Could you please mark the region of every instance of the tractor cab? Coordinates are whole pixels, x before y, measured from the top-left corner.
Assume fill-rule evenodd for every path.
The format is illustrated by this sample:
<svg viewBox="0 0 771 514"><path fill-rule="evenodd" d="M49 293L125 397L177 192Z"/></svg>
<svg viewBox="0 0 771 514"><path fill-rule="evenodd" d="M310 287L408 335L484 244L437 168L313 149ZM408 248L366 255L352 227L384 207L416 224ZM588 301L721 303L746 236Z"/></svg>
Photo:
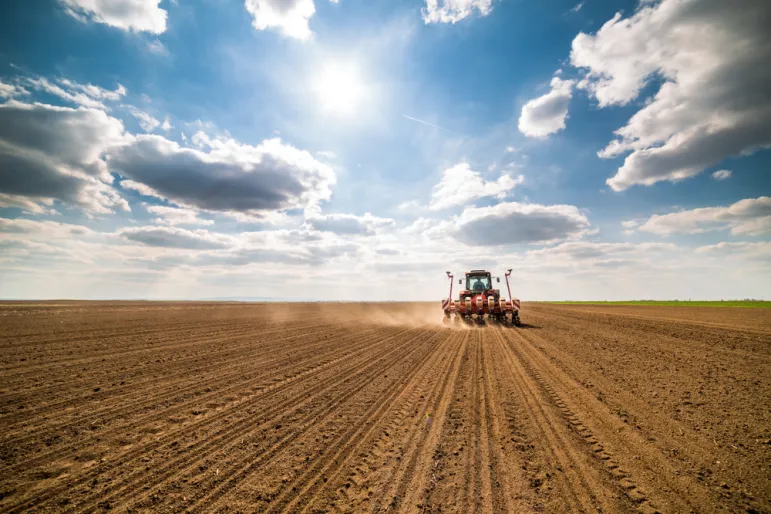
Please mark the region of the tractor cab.
<svg viewBox="0 0 771 514"><path fill-rule="evenodd" d="M466 289L475 293L484 292L492 288L491 281L491 273L481 273L471 272L466 274Z"/></svg>
<svg viewBox="0 0 771 514"><path fill-rule="evenodd" d="M465 284L463 279L458 280L460 285L465 285L464 290L460 292L461 300L466 297L472 297L481 294L486 298L488 295L492 295L497 301L500 295L498 290L493 288L493 278L490 272L483 270L472 270L465 273ZM501 280L498 278L498 282Z"/></svg>

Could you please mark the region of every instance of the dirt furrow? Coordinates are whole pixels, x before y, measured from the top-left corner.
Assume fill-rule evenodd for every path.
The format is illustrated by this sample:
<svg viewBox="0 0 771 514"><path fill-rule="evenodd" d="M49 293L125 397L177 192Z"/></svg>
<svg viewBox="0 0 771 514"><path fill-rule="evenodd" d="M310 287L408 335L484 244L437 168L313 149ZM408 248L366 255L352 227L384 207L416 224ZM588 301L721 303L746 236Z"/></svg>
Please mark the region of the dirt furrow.
<svg viewBox="0 0 771 514"><path fill-rule="evenodd" d="M332 353L294 362L289 368L277 369L265 375L259 375L253 378L244 371L238 370L230 373L214 375L212 381L226 386L206 387L203 377L187 389L174 389L169 393L168 401L164 401L164 396L155 394L149 397L138 394L136 398L147 399L152 408L144 408L148 403L136 400L133 394L121 398L124 408L118 409L107 405L77 421L68 422L63 425L53 425L53 429L58 433L68 427L79 426L92 429L68 445L57 444L52 450L39 452L32 458L26 457L19 465L28 468L46 462L71 456L77 449L107 440L114 434L120 439L119 434L132 433L134 427L150 427L160 418L171 421L172 425L184 425L184 419L190 418L191 405L185 400L193 400L198 405L205 405L192 410L201 412L239 401L245 396L254 396L277 384L286 384L308 373L335 363L340 355L346 356L363 348L378 335L373 331L365 338L350 333L348 339L341 339L340 345L326 347L334 349ZM346 341L358 340L356 345L344 348ZM12 443L16 452L20 449L19 443ZM52 432L50 425L45 431ZM192 416L200 415L194 412Z"/></svg>
<svg viewBox="0 0 771 514"><path fill-rule="evenodd" d="M411 436L405 447L401 460L386 484L390 485L373 505L388 505L393 508L408 510L421 509L425 501L426 492L430 490L434 476L432 472L436 461L434 457L443 428L447 410L453 396L465 347L461 345L450 353L445 353L443 377L437 382L438 386L420 409L420 416L425 420L425 424L416 424Z"/></svg>
<svg viewBox="0 0 771 514"><path fill-rule="evenodd" d="M521 329L490 325L442 327L436 304L254 304L103 302L0 303L0 512L337 512L527 513L532 512L771 512L771 474L771 310L585 306L523 304Z"/></svg>
<svg viewBox="0 0 771 514"><path fill-rule="evenodd" d="M557 406L552 403L552 399L542 390L535 378L528 373L525 363L515 348L516 343L508 339L504 345L502 354L512 378L516 384L527 415L526 421L537 435L538 449L548 469L546 478L560 491L559 496L552 497L554 508L578 512L592 512L598 510L628 510L629 504L620 500L620 491L610 483L609 477L593 461L594 457L577 435L568 429Z"/></svg>
<svg viewBox="0 0 771 514"><path fill-rule="evenodd" d="M208 491L187 508L197 509L216 503L237 487L248 486L249 480L255 478L253 474L255 470L262 469L291 444L303 448L302 439L308 439L308 433L319 429L331 415L341 413L341 406L355 397L380 374L385 367L390 367L400 360L400 356L410 356L414 351L426 351L428 334L417 334L395 343L395 347L386 349L381 356L370 360L366 367L358 370L347 378L343 375L338 388L328 388L313 397L313 402L309 408L296 409L297 415L288 421L293 430L280 431L275 439L261 440L252 434L247 434L245 440L256 439L252 446L263 449L259 450L255 456L250 455L239 458L227 463L226 479L220 480L213 479L195 483L201 490ZM322 453L318 450L312 458L316 466ZM270 491L270 501L275 500L278 490ZM326 444L324 450L335 449L334 445ZM282 419L293 413L282 413ZM283 487L290 479L281 482ZM325 437L325 443L329 442L331 438ZM265 482L261 476L260 481Z"/></svg>
<svg viewBox="0 0 771 514"><path fill-rule="evenodd" d="M411 383L413 377L425 361L421 360L407 370L406 376L402 373L402 380L393 380L387 388L373 391L377 398L354 424L330 444L330 448L335 450L324 454L296 480L290 482L284 489L284 495L279 495L271 504L268 512L278 512L282 511L299 512L316 498L318 486L321 482L336 478L336 473L364 446L379 427L379 423L389 410L405 386L404 381ZM432 340L442 338L444 334L434 332L430 336ZM434 353L435 346L425 357L426 362ZM399 360L407 360L409 356L405 355ZM383 367L384 371L391 367ZM445 339L444 344L448 343Z"/></svg>
<svg viewBox="0 0 771 514"><path fill-rule="evenodd" d="M296 412L303 411L312 412L310 407L317 398L332 391L337 391L341 386L350 387L353 380L359 380L353 384L362 384L365 380L364 375L377 369L379 359L394 355L401 347L387 348L381 356L369 354L370 359L356 359L348 369L338 367L331 369L331 376L305 389L300 395L277 401L258 411L262 420L256 427L252 416L246 416L238 420L229 420L227 430L217 430L213 436L199 435L200 429L194 434L194 441L181 451L181 456L171 459L166 459L163 465L154 469L151 478L145 476L142 482L143 493L131 495L139 506L147 497L152 500L156 493L167 481L180 475L200 476L200 467L202 462L208 459L215 453L227 453L229 449L239 445L253 431L262 432ZM133 489L138 485L136 481L129 481L118 488L111 487L106 496L104 491L99 492L104 501L109 501ZM330 395L331 401L319 402L330 412L343 397L339 394ZM199 492L206 485L202 482L190 480ZM419 333L407 340L406 345L425 335ZM398 334L392 337L384 338L383 341L398 339ZM292 425L297 424L297 418L293 418ZM382 346L382 341L378 341L378 346ZM187 451L194 448L197 452ZM354 387L352 391L356 392L358 388ZM201 438L204 442L197 442Z"/></svg>
<svg viewBox="0 0 771 514"><path fill-rule="evenodd" d="M496 374L496 368L493 364L494 357L493 352L495 344L490 339L501 341L501 332L497 330L484 331L484 341L482 347L482 358L481 367L483 374L481 378L484 384L486 437L491 487L492 511L497 512L522 512L525 508L525 504L515 500L515 496L523 489L523 481L519 475L518 470L512 467L507 451L513 450L507 443L511 438L505 425L505 416L501 403L502 392L499 386L501 377Z"/></svg>
<svg viewBox="0 0 771 514"><path fill-rule="evenodd" d="M278 413L284 405L289 405L308 395L312 391L338 379L339 370L336 366L353 358L353 363L361 365L367 361L365 348L384 339L374 335L364 347L352 352L348 352L310 370L269 386L260 386L259 382L243 388L247 396L233 403L229 409L214 412L212 416L204 416L202 420L193 421L167 433L145 444L141 444L123 453L116 455L108 462L93 467L90 472L56 488L47 488L45 492L27 503L13 507L26 509L32 506L36 506L66 490L72 492L76 487L84 486L87 491L91 489L90 483L96 477L114 471L120 475L128 474L128 478L134 483L146 481L145 466L138 466L132 469L129 464L143 458L150 452L160 452L162 448L169 448L169 453L180 454L188 459L204 449L195 443L191 443L180 449L178 441L186 439L184 434L196 434L207 428L218 434L216 440L207 441L206 447L216 448L217 443L251 422L250 409L260 402L267 402L285 392L287 388L293 387L300 390L295 395L270 407ZM218 426L233 408L243 418L237 423L227 422L228 429L223 432ZM320 373L328 373L330 377L303 390L303 384L310 382ZM409 330L404 328L389 340ZM97 493L100 497L108 496L100 489ZM118 484L113 484L107 488L113 491ZM87 504L88 497L79 499ZM148 422L139 423L147 427Z"/></svg>
<svg viewBox="0 0 771 514"><path fill-rule="evenodd" d="M274 333L286 332L286 328L278 328L272 331L264 331L262 327L247 326L241 328L217 332L213 334L186 338L181 341L173 340L169 343L151 343L143 342L142 347L138 348L117 350L121 346L110 343L105 345L109 350L103 354L89 349L87 358L72 358L50 361L44 364L32 365L28 367L29 373L17 373L10 377L0 377L9 386L13 386L15 382L28 382L34 380L35 375L45 375L52 372L51 368L56 367L55 373L62 374L92 369L97 362L104 366L108 359L123 362L130 358L135 359L147 354L153 357L152 361L161 362L165 361L164 354L175 355L182 349L195 348L203 344L214 345L228 343L249 337L259 331L260 335L269 338ZM311 327L321 326L314 323Z"/></svg>
<svg viewBox="0 0 771 514"><path fill-rule="evenodd" d="M49 431L53 427L60 430L97 420L102 424L108 423L112 419L124 417L125 413L108 404L84 411L75 411L74 416L69 407L87 402L97 402L101 404L110 399L111 391L100 394L81 396L46 404L32 414L26 412L25 417L30 417L44 429ZM121 394L121 403L131 404L131 412L135 413L146 405L158 405L202 388L200 384L206 380L200 374L200 367L186 366L178 374L170 373L163 374L165 388L169 390L166 394L157 392L148 399L146 389L142 389L144 384L155 385L161 377L151 376L131 384L133 389L139 389L134 393ZM276 366L282 365L281 358L293 358L289 356L275 356L271 350L274 345L266 346L264 354L257 356L252 362L244 362L244 355L238 351L254 348L250 335L245 344L235 346L227 345L227 351L214 354L219 356L225 353L237 353L233 358L220 361L208 356L208 366L219 383L226 382L233 376L245 373L244 369L237 369L229 374L222 374L221 369L232 363L241 364L240 368L263 366L275 369L275 376L284 371ZM12 425L17 420L10 416L2 417L4 423L8 423L9 429L7 433L9 444L20 445L38 436L33 427L23 425L17 428ZM312 334L291 335L277 339L279 344L286 342L298 344L303 337L319 337L318 332ZM330 348L329 343L319 341L303 348L305 352L318 348ZM192 384L185 386L173 383L177 378L195 380ZM66 421L60 422L58 418L66 415ZM59 395L65 396L68 391L59 391ZM292 360L291 365L296 366L299 362ZM310 355L310 359L318 359L318 356ZM299 341L287 341L294 337ZM269 380L273 377L269 375L264 378ZM109 413L110 417L105 417L104 413ZM22 435L16 438L19 431ZM135 402L135 398L143 401ZM216 393L222 394L223 390Z"/></svg>
<svg viewBox="0 0 771 514"><path fill-rule="evenodd" d="M590 388L581 385L579 377L588 375L586 365L569 356L559 345L553 344L532 332L516 333L518 347L542 385L562 411L564 416L621 483L628 497L643 510L661 508L665 511L704 511L719 503L734 503L734 509L752 508L741 495L732 499L731 490L742 491L741 483L729 484L704 475L702 470L723 462L736 468L742 465L733 462L736 453L727 451L702 434L655 412L637 393L613 387L603 376L594 374ZM637 413L640 423L655 428L650 430L630 421L626 416L617 416L620 408Z"/></svg>
<svg viewBox="0 0 771 514"><path fill-rule="evenodd" d="M47 366L54 369L43 369L36 372L39 376L16 373L4 379L3 387L11 392L0 393L0 406L9 402L18 403L23 399L22 395L35 395L44 397L64 384L72 387L99 377L96 373L99 368L80 368L81 373L73 377L66 369L62 369L62 363L50 355L46 355ZM191 360L204 358L206 352L217 354L223 341L227 343L228 347L232 347L235 341L243 340L245 336L258 334L262 339L271 340L270 334L287 333L286 327L264 330L251 324L250 332L241 338L234 335L242 332L237 331L223 334L221 329L213 332L205 331L185 337L184 349L190 352L180 352L181 345L177 344L170 347L168 352L169 356L164 362L170 361L177 365L182 365ZM291 332L310 333L331 325L325 322L316 322L294 327ZM142 359L129 360L121 358L121 368L146 367L147 361ZM52 375L62 379L58 384L50 384ZM150 340L142 340L141 345L145 347L155 344ZM16 356L27 355L21 351ZM223 339L223 335L232 337ZM124 343L115 343L116 347ZM152 346L157 350L161 346ZM161 361L156 355L155 361ZM41 376L47 380L40 380ZM217 337L211 338L215 333Z"/></svg>

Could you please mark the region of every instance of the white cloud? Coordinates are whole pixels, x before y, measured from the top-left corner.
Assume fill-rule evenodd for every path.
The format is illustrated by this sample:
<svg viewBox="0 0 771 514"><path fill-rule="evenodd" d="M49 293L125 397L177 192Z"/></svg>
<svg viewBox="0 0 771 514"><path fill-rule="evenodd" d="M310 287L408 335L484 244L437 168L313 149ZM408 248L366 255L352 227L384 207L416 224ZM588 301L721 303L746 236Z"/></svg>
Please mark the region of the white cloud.
<svg viewBox="0 0 771 514"><path fill-rule="evenodd" d="M582 241L571 241L547 248L526 251L526 255L533 263L552 265L556 263L567 266L584 267L590 265L613 265L628 264L635 261L648 260L652 254L658 254L677 251L678 247L671 243L609 243Z"/></svg>
<svg viewBox="0 0 771 514"><path fill-rule="evenodd" d="M166 117L164 121L161 125L161 129L165 132L167 132L173 128L168 117Z"/></svg>
<svg viewBox="0 0 771 514"><path fill-rule="evenodd" d="M489 207L465 209L462 214L455 219L451 231L454 238L470 246L502 246L516 244L547 243L580 237L590 229L590 223L586 217L577 207L570 205L545 205L508 202Z"/></svg>
<svg viewBox="0 0 771 514"><path fill-rule="evenodd" d="M554 77L551 82L551 90L542 96L529 101L523 106L518 125L519 130L524 134L530 137L544 137L559 131L565 128L565 123L568 113L568 106L572 96L573 81Z"/></svg>
<svg viewBox="0 0 771 514"><path fill-rule="evenodd" d="M580 34L573 40L571 61L574 66L586 69L586 77L578 84L597 99L601 107L627 104L636 98L652 79L659 77L665 81L655 95L616 133L618 137L599 153L601 157L615 157L631 151L621 168L606 182L617 192L635 185L651 185L660 181L677 181L691 177L730 156L749 153L759 148L771 145L771 75L767 72L771 58L767 22L771 9L768 0L746 0L739 10L733 3L720 0L687 1L665 0L656 3L642 2L639 10L628 19L617 14L594 35Z"/></svg>
<svg viewBox="0 0 771 514"><path fill-rule="evenodd" d="M622 221L621 223L624 228L628 229L632 229L638 226L639 222L635 220L629 220L627 221Z"/></svg>
<svg viewBox="0 0 771 514"><path fill-rule="evenodd" d="M163 33L166 29L167 12L159 7L162 0L60 0L69 14L82 21L92 21L104 24L124 30L140 32L144 31L158 34Z"/></svg>
<svg viewBox="0 0 771 514"><path fill-rule="evenodd" d="M180 206L220 212L234 212L260 217L291 209L307 209L330 197L336 178L332 168L318 161L308 152L297 149L276 139L269 139L256 146L246 145L229 138L212 139L200 132L194 138L201 149L185 148L158 135L140 135L109 153L110 168L128 180L121 181L121 187L134 189L143 194L166 199Z"/></svg>
<svg viewBox="0 0 771 514"><path fill-rule="evenodd" d="M159 216L159 218L155 219L155 223L173 225L211 225L215 222L211 220L205 220L198 217L198 214L195 210L164 206L147 206L146 210L151 213Z"/></svg>
<svg viewBox="0 0 771 514"><path fill-rule="evenodd" d="M712 173L712 175L713 179L718 180L725 180L731 177L732 175L732 171L728 170L719 170Z"/></svg>
<svg viewBox="0 0 771 514"><path fill-rule="evenodd" d="M129 107L131 114L137 119L140 126L145 132L152 132L161 125L160 121L149 114L134 107Z"/></svg>
<svg viewBox="0 0 771 514"><path fill-rule="evenodd" d="M0 98L12 98L18 96L26 95L30 93L22 87L15 85L5 83L0 80Z"/></svg>
<svg viewBox="0 0 771 514"><path fill-rule="evenodd" d="M395 226L395 222L393 219L377 217L367 213L363 216L359 216L348 214L336 214L318 215L306 218L306 223L315 230L339 234L354 235L374 235Z"/></svg>
<svg viewBox="0 0 771 514"><path fill-rule="evenodd" d="M252 26L257 30L264 30L270 28L275 28L281 31L285 36L303 40L307 40L313 35L309 27L309 20L315 13L314 0L245 0L245 7L253 18Z"/></svg>
<svg viewBox="0 0 771 514"><path fill-rule="evenodd" d="M122 141L124 137L122 122L99 110L81 107L77 109L39 104L27 104L11 101L0 105L0 193L4 204L17 206L33 212L48 211L54 199L92 212L108 213L117 208L128 210L128 205L109 184L112 178L102 157L107 148ZM39 205L37 210L31 205Z"/></svg>
<svg viewBox="0 0 771 514"><path fill-rule="evenodd" d="M721 258L747 258L771 261L771 242L721 242L716 244L703 246L696 249L696 252L703 255L713 256Z"/></svg>
<svg viewBox="0 0 771 514"><path fill-rule="evenodd" d="M34 197L0 193L0 208L18 208L25 212L35 214L50 214L54 215L59 213L52 207L55 199L49 198Z"/></svg>
<svg viewBox="0 0 771 514"><path fill-rule="evenodd" d="M503 198L510 191L518 185L523 183L524 179L521 174L515 178L507 174L503 174L496 181L485 181L479 172L473 171L468 163L463 162L445 170L439 183L434 187L429 208L433 210L439 210L455 206L462 206L474 200L487 197Z"/></svg>
<svg viewBox="0 0 771 514"><path fill-rule="evenodd" d="M26 236L35 235L43 236L48 239L68 239L74 237L80 237L88 235L93 235L94 231L84 226L72 224L49 221L40 221L24 219L12 219L0 218L0 234L18 234Z"/></svg>
<svg viewBox="0 0 771 514"><path fill-rule="evenodd" d="M106 109L104 101L117 101L127 93L126 88L120 84L115 90L110 90L89 84L81 84L65 79L61 78L53 82L41 77L39 78L29 78L25 79L26 83L33 88L58 97L73 104L96 109Z"/></svg>
<svg viewBox="0 0 771 514"><path fill-rule="evenodd" d="M422 13L425 23L456 23L472 15L476 10L482 16L488 15L492 9L492 0L426 0L426 7L422 9Z"/></svg>
<svg viewBox="0 0 771 514"><path fill-rule="evenodd" d="M202 229L196 230L188 230L175 227L151 226L125 228L118 231L118 235L127 240L153 247L174 248L196 250L204 250L225 249L232 245L231 239L221 234L214 234Z"/></svg>
<svg viewBox="0 0 771 514"><path fill-rule="evenodd" d="M759 235L771 232L771 197L760 197L755 199L745 199L725 207L714 207L700 208L661 215L654 215L639 227L640 230L662 235L667 235L680 233L691 234L730 229L731 233L735 235Z"/></svg>

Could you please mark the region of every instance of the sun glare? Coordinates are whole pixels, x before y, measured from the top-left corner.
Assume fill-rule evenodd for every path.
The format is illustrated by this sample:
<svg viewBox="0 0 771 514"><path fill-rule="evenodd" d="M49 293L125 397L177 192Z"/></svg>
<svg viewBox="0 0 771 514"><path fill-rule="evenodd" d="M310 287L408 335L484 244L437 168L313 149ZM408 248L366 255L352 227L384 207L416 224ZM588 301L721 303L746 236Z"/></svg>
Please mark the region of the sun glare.
<svg viewBox="0 0 771 514"><path fill-rule="evenodd" d="M336 64L327 66L323 69L316 80L316 88L324 113L341 116L352 116L360 108L366 92L364 85L357 69L353 66Z"/></svg>

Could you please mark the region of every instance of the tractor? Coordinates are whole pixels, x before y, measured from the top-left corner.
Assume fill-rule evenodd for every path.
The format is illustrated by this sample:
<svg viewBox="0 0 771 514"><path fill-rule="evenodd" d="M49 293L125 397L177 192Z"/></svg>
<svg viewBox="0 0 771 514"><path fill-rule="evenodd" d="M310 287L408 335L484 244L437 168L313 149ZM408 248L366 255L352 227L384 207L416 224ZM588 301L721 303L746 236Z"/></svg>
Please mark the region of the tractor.
<svg viewBox="0 0 771 514"><path fill-rule="evenodd" d="M521 326L519 314L520 306L520 300L512 297L509 284L509 278L512 271L510 268L505 274L506 284L510 300L502 298L499 289L493 287L493 278L490 272L485 270L472 270L465 273L465 279L460 278L458 283L465 288L461 290L457 301L452 298L452 292L454 281L454 277L450 271L446 272L450 282L450 293L448 298L442 301L442 307L444 314L443 321L445 325L464 322L468 324L483 324L487 321L513 326ZM495 282L500 283L500 277L495 277Z"/></svg>

